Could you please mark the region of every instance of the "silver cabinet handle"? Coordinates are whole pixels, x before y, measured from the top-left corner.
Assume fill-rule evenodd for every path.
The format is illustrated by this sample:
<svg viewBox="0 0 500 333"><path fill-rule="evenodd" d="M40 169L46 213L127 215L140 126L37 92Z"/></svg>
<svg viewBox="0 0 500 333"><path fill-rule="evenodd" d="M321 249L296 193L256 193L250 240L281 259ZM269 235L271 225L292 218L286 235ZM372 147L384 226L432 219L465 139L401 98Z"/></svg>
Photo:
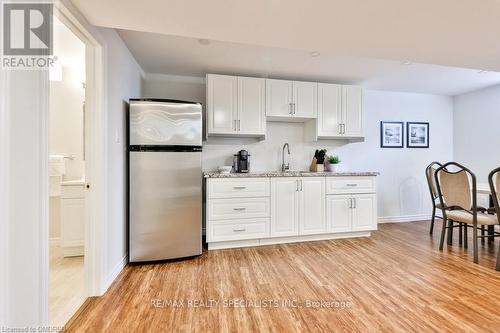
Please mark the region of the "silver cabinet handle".
<svg viewBox="0 0 500 333"><path fill-rule="evenodd" d="M289 103L289 114L292 115L293 115L293 103Z"/></svg>
<svg viewBox="0 0 500 333"><path fill-rule="evenodd" d="M246 189L246 186L234 186L233 189Z"/></svg>
<svg viewBox="0 0 500 333"><path fill-rule="evenodd" d="M295 191L298 191L299 189L299 180L297 180L299 179L295 180Z"/></svg>
<svg viewBox="0 0 500 333"><path fill-rule="evenodd" d="M356 209L357 207L357 203L356 198L353 198L353 208Z"/></svg>
<svg viewBox="0 0 500 333"><path fill-rule="evenodd" d="M243 232L247 230L244 228L240 228L242 229L233 229L233 232Z"/></svg>
<svg viewBox="0 0 500 333"><path fill-rule="evenodd" d="M296 105L297 104L293 103L293 113L295 116L296 112Z"/></svg>
<svg viewBox="0 0 500 333"><path fill-rule="evenodd" d="M247 209L244 207L240 207L238 208L233 208L233 210L238 211L243 211Z"/></svg>
<svg viewBox="0 0 500 333"><path fill-rule="evenodd" d="M238 131L241 131L241 120L236 121L238 122Z"/></svg>
<svg viewBox="0 0 500 333"><path fill-rule="evenodd" d="M338 126L338 134L342 134L342 124L339 123Z"/></svg>
<svg viewBox="0 0 500 333"><path fill-rule="evenodd" d="M355 187L359 184L353 183L349 183L347 184L346 185L346 186L351 187Z"/></svg>
<svg viewBox="0 0 500 333"><path fill-rule="evenodd" d="M303 184L301 179L300 181L300 191L304 190L303 189Z"/></svg>
<svg viewBox="0 0 500 333"><path fill-rule="evenodd" d="M342 124L342 134L345 134L345 128L346 128L345 124Z"/></svg>
<svg viewBox="0 0 500 333"><path fill-rule="evenodd" d="M354 208L351 206L353 206L352 202L352 198L349 198L349 208L348 206L349 209Z"/></svg>

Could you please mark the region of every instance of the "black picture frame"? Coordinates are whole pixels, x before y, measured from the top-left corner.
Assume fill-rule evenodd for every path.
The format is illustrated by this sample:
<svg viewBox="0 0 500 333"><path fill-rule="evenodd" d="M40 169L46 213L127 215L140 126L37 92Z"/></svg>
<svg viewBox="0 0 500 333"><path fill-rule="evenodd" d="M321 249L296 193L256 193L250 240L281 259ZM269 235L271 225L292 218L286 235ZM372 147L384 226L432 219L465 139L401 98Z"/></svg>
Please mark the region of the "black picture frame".
<svg viewBox="0 0 500 333"><path fill-rule="evenodd" d="M406 122L406 148L429 148L430 137L429 133L430 129L430 125L429 122ZM412 131L412 126L419 126L424 129L424 133L417 138L413 138L412 135L413 129ZM423 141L421 142L415 142L417 141Z"/></svg>
<svg viewBox="0 0 500 333"><path fill-rule="evenodd" d="M404 122L394 121L381 121L380 124L380 147L383 148L404 148ZM386 139L387 135L384 131L387 125L393 125L400 128L400 143L394 144L388 143Z"/></svg>

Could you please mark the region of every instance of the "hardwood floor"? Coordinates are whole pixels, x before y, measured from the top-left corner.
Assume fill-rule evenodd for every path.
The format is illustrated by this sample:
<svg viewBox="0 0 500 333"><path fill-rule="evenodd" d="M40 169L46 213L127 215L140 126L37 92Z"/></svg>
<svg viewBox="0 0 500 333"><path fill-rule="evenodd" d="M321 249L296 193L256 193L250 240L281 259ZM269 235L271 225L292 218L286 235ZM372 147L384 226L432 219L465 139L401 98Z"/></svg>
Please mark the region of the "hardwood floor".
<svg viewBox="0 0 500 333"><path fill-rule="evenodd" d="M494 246L480 245L480 265L472 263L472 245L468 250L458 247L458 237L454 237L454 246L438 251L441 224L437 222L433 238L428 235L428 222L379 224L379 230L370 238L325 241L205 252L202 256L191 260L139 266L127 266L106 294L91 301L67 330L71 332L157 332L304 332L308 331L341 332L500 332L500 272L494 271L498 239ZM192 307L187 301L196 300L219 301L218 307ZM344 301L345 308L333 302L329 309L325 303L319 307L307 307L308 301ZM248 302L246 307L226 307L234 298ZM178 300L177 304L167 304L168 300Z"/></svg>

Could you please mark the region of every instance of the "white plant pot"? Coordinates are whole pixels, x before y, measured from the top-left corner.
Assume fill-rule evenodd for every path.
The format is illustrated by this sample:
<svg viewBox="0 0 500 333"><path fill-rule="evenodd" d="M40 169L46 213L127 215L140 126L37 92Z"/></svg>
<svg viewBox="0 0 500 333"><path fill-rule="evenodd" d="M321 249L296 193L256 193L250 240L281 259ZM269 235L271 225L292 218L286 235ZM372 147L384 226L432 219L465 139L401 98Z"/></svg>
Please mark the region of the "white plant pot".
<svg viewBox="0 0 500 333"><path fill-rule="evenodd" d="M338 164L330 164L330 166L331 172L336 173L338 172Z"/></svg>

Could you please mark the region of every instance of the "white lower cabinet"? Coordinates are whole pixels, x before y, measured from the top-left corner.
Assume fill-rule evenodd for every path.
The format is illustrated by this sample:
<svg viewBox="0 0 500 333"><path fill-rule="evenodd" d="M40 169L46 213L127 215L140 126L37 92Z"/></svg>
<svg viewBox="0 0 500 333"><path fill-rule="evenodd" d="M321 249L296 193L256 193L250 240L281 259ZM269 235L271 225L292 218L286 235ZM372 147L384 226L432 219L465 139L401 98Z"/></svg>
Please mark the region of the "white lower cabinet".
<svg viewBox="0 0 500 333"><path fill-rule="evenodd" d="M271 237L279 237L318 234L326 232L325 215L325 177L278 177L271 179Z"/></svg>
<svg viewBox="0 0 500 333"><path fill-rule="evenodd" d="M345 195L328 195L326 201L326 208L327 228L329 232L349 232L351 229L352 214L351 209L351 196Z"/></svg>
<svg viewBox="0 0 500 333"><path fill-rule="evenodd" d="M377 209L376 194L351 194L347 195L327 195L326 206L327 227L329 232L346 232L369 231L377 229Z"/></svg>
<svg viewBox="0 0 500 333"><path fill-rule="evenodd" d="M277 177L271 179L271 224L270 233L271 237L282 237L298 235L299 207L299 178L293 177Z"/></svg>
<svg viewBox="0 0 500 333"><path fill-rule="evenodd" d="M377 229L377 199L375 191L375 177L352 176L338 177L305 176L301 177L222 178L207 180L207 217L206 232L209 249L213 249L304 241L363 236L369 236L371 231Z"/></svg>
<svg viewBox="0 0 500 333"><path fill-rule="evenodd" d="M299 234L304 235L326 233L325 212L325 178L321 177L309 177L305 178L299 179L300 183L299 194Z"/></svg>

